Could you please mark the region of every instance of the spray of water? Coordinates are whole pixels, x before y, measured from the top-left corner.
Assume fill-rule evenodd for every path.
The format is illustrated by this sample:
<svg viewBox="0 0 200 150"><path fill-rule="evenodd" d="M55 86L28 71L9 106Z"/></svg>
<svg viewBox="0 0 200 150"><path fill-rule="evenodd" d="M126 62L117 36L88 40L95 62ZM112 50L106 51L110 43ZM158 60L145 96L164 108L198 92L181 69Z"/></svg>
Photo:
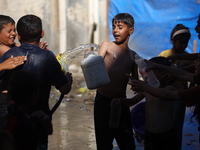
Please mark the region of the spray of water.
<svg viewBox="0 0 200 150"><path fill-rule="evenodd" d="M70 49L64 52L61 56L60 62L62 67L64 68L65 72L68 72L69 71L68 66L69 62L74 59L78 57L83 57L83 56L87 49L88 50L94 51L94 53L98 53L98 51L100 47L100 45L94 43L91 43L87 44L83 44L79 45L76 47L72 49ZM63 98L62 103L67 103L71 106L80 108L80 110L84 110L84 108L86 112L90 112L91 111L83 106L79 106L75 104L72 104L70 99L64 99ZM55 98L56 101L60 100L59 99L59 97L55 97L57 96L53 93L50 94L51 98Z"/></svg>
<svg viewBox="0 0 200 150"><path fill-rule="evenodd" d="M83 44L79 45L76 47L72 49L70 49L66 51L61 55L61 60L60 58L61 64L61 66L64 68L65 72L68 72L68 67L67 63L75 58L79 57L83 57L83 56L82 52L86 52L85 51L90 49L91 50L97 53L100 47L100 45L94 43L91 43L87 44Z"/></svg>

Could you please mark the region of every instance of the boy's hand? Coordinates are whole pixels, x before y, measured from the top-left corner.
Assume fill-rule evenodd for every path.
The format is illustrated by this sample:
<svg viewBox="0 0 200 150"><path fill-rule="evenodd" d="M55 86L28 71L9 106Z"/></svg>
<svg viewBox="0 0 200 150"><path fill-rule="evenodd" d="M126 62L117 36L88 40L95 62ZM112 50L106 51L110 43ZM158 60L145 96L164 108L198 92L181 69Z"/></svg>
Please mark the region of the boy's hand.
<svg viewBox="0 0 200 150"><path fill-rule="evenodd" d="M128 74L125 75L128 77L129 81L134 80L136 80L134 77Z"/></svg>
<svg viewBox="0 0 200 150"><path fill-rule="evenodd" d="M73 80L72 73L66 72L68 73L65 73L66 78L67 76L68 82L71 86L73 82Z"/></svg>
<svg viewBox="0 0 200 150"><path fill-rule="evenodd" d="M145 63L146 61L147 67L145 67L145 72L153 69L156 67L156 64L152 62L145 59L144 58Z"/></svg>
<svg viewBox="0 0 200 150"><path fill-rule="evenodd" d="M128 84L132 85L131 86L131 90L135 91L137 94L139 91L143 91L144 90L144 86L147 84L143 81L137 80L131 80L131 82L130 80Z"/></svg>
<svg viewBox="0 0 200 150"><path fill-rule="evenodd" d="M119 98L115 98L111 100L110 106L111 108L114 107L115 102L116 100L120 100L120 104L121 103L121 99Z"/></svg>
<svg viewBox="0 0 200 150"><path fill-rule="evenodd" d="M25 56L19 56L15 57L11 56L11 57L0 64L1 65L0 69L1 67L0 71L4 70L8 70L13 69L19 66L20 65L24 64L24 61L28 60L27 59L27 57Z"/></svg>
<svg viewBox="0 0 200 150"><path fill-rule="evenodd" d="M61 87L60 86L59 91L63 94L68 94L71 90L72 85L73 81L72 73L66 72L68 73L65 73L66 76L68 80L68 82Z"/></svg>
<svg viewBox="0 0 200 150"><path fill-rule="evenodd" d="M47 41L44 41L43 44L41 40L39 43L39 47L43 49L49 50L50 49L46 47L48 47L48 45Z"/></svg>

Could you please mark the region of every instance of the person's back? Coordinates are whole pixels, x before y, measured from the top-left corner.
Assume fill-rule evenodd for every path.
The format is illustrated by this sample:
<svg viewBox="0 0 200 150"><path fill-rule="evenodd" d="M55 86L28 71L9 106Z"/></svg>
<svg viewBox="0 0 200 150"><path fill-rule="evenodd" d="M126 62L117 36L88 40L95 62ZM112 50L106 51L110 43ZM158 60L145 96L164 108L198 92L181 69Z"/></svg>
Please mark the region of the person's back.
<svg viewBox="0 0 200 150"><path fill-rule="evenodd" d="M27 56L27 60L24 64L24 65L17 68L18 69L32 71L36 74L40 81L40 92L38 104L39 108L37 109L41 109L44 110L47 115L50 111L48 102L51 85L55 85L58 81L60 75L62 77L60 80L63 78L64 84L66 81L67 82L65 77L61 75L63 74L59 69L59 65L57 61L52 61L52 59L54 60L55 58L54 54L50 51L45 50L41 49L36 45L24 43L19 47L16 47L11 49L7 52L5 54L2 59L6 59L9 58L10 54L14 54L14 56L23 56L21 55ZM10 76L6 76L4 79L9 77ZM10 71L10 74L12 74L12 71ZM58 83L62 85L63 83ZM50 66L52 67L47 67Z"/></svg>
<svg viewBox="0 0 200 150"><path fill-rule="evenodd" d="M39 42L41 37L43 37L44 33L42 29L42 23L40 18L36 16L32 15L25 15L18 20L17 26L18 38L21 44L21 46L19 47L15 47L6 52L1 58L0 62L2 62L10 57L11 55L16 56L20 56L22 55L27 56L27 61L21 66L17 68L16 69L16 70L20 69L26 71L33 71L39 79L40 88L39 91L39 100L36 106L37 106L36 110L41 109L42 109L48 116L50 111L48 102L50 91L51 85L55 86L56 88L60 90L61 93L66 94L71 90L71 85L72 81L71 74L68 74L68 76L64 75L65 74L61 71L61 67L60 65L56 59L54 54L50 51L44 50L39 47ZM9 74L12 74L13 71L7 71L7 72L3 74L4 79L10 77ZM43 142L47 147L47 137L45 137Z"/></svg>
<svg viewBox="0 0 200 150"><path fill-rule="evenodd" d="M174 134L173 127L173 106L174 102L172 101L166 101L159 98L153 96L145 92L143 92L144 95L146 99L145 107L146 115L146 124L145 129L146 127L145 140L145 150L147 150L153 148L156 150L171 149L176 149L175 143L176 144L175 140L176 140L173 135ZM170 90L174 90L174 88L165 84L164 78L167 74L167 73L157 70L153 70L156 76L160 82L160 88L165 88ZM156 63L165 65L170 66L170 62L166 58L162 57L155 57L149 60L155 63Z"/></svg>
<svg viewBox="0 0 200 150"><path fill-rule="evenodd" d="M128 81L127 74L131 74L136 80L138 77L137 65L135 64L134 57L136 53L128 47L129 36L133 33L134 29L134 20L132 16L128 14L124 13L120 13L115 16L112 21L113 31L113 35L115 39L115 42L107 41L102 42L100 49L98 54L104 58L104 60L108 74L110 78L110 83L104 86L97 89L97 93L95 99L94 112L95 128L97 148L99 150L109 149L111 150L113 147L112 143L115 138L120 149L124 149L131 150L135 149L135 145L133 135L130 113L129 107L123 107L121 111L121 119L119 127L117 129L113 129L109 126L109 122L111 110L110 104L113 98L126 98L126 89Z"/></svg>

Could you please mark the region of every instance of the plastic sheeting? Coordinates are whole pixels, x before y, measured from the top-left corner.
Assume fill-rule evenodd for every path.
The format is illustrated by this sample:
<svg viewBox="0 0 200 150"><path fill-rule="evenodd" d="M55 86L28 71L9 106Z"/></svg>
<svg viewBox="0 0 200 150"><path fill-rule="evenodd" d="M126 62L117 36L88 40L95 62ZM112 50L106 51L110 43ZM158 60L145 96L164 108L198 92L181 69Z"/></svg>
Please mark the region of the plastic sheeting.
<svg viewBox="0 0 200 150"><path fill-rule="evenodd" d="M170 36L171 32L175 25L181 23L189 28L191 33L191 38L186 49L187 52L192 53L193 51L193 45L195 38L197 41L197 45L196 52L200 52L200 40L198 39L196 31L194 29L197 23L199 12L200 14L200 4L197 4L197 0L154 0L109 0L108 20L109 28L109 38L112 42L114 39L112 35L112 19L116 14L121 13L128 13L133 16L135 21L134 32L131 36L129 42L129 47L138 53L138 54L147 59L157 56L160 52L164 50L171 49L172 45L170 40Z"/></svg>

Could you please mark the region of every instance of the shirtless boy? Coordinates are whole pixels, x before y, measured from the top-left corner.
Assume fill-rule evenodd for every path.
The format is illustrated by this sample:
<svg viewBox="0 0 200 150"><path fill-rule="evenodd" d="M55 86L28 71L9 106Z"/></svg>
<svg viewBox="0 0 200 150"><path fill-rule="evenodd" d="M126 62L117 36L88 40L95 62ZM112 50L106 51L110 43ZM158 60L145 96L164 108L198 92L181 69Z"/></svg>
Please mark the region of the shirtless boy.
<svg viewBox="0 0 200 150"><path fill-rule="evenodd" d="M111 109L110 103L112 99L117 98L126 98L126 89L128 81L126 74L130 74L137 79L138 77L137 65L135 64L134 57L136 53L128 47L128 43L130 36L134 30L134 20L132 16L126 13L120 13L115 16L112 21L112 27L113 27L112 31L115 41L111 42L112 41L106 41L102 42L99 52L99 55L103 57L110 79L110 83L104 87L98 88L95 100L94 111L95 128L97 149L100 150L112 150L113 146L112 144L114 139L115 138L120 149L132 150L135 149L135 144L132 129L130 112L129 107L126 106L122 108L121 115L120 126L116 129L111 129L109 126L109 121Z"/></svg>
<svg viewBox="0 0 200 150"><path fill-rule="evenodd" d="M166 101L151 95L146 92L143 92L144 95L146 99L145 109L146 111L146 123L145 140L144 149L147 150L152 150L150 149L159 150L177 150L177 141L175 131L173 128L173 108L174 102L172 101ZM160 82L160 88L171 90L174 90L174 88L165 84L164 78L167 74L166 72L158 70L153 70L157 78ZM167 66L170 66L170 62L166 58L162 57L155 57L151 59L149 61L160 64Z"/></svg>

